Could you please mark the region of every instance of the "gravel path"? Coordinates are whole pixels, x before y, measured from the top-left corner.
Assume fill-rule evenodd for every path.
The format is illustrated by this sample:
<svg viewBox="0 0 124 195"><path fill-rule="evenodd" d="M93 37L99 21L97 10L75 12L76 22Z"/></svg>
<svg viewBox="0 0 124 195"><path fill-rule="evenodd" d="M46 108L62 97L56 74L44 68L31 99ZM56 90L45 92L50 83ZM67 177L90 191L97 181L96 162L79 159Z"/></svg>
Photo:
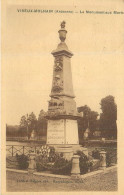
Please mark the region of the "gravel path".
<svg viewBox="0 0 124 195"><path fill-rule="evenodd" d="M115 169L107 173L102 173L92 176L86 177L88 178L78 180L54 178L32 175L24 174L20 173L16 173L7 171L7 176L6 174L7 180L7 191L12 192L34 192L53 191L51 192L58 191L117 191L117 170Z"/></svg>

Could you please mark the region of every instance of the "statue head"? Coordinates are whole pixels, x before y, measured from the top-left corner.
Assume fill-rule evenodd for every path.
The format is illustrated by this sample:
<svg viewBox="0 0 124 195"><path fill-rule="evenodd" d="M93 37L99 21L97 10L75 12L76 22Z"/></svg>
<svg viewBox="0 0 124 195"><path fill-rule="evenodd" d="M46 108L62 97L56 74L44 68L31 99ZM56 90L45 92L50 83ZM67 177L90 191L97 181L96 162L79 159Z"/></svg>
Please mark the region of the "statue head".
<svg viewBox="0 0 124 195"><path fill-rule="evenodd" d="M61 23L61 28L65 28L65 26L66 22L64 21L62 22Z"/></svg>

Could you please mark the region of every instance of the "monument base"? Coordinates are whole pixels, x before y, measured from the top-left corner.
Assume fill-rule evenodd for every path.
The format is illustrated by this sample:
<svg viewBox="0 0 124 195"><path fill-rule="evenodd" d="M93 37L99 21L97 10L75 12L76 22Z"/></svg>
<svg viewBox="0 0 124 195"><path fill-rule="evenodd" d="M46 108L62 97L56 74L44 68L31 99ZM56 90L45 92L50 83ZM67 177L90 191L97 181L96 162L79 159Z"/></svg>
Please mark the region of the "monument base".
<svg viewBox="0 0 124 195"><path fill-rule="evenodd" d="M56 152L61 153L62 153L64 157L68 160L71 160L73 156L73 155L77 153L77 151L82 151L87 157L88 155L88 149L83 147L82 146L77 144L78 145L48 145L54 147Z"/></svg>
<svg viewBox="0 0 124 195"><path fill-rule="evenodd" d="M57 120L48 120L47 137L47 144L55 144L59 145L62 144L60 145L64 144L62 145L68 144L66 145L74 144L75 145L79 144L78 133L78 127L77 120L65 119L59 119Z"/></svg>
<svg viewBox="0 0 124 195"><path fill-rule="evenodd" d="M74 156L73 155L77 153L77 151L81 151L86 155L88 156L88 152L87 148L85 148L80 145L79 144L78 129L78 125L77 120L68 119L64 118L66 119L50 119L48 120L47 135L47 144L48 146L52 146L54 147L56 152L61 153L62 153L64 157L68 160L72 160L70 159Z"/></svg>

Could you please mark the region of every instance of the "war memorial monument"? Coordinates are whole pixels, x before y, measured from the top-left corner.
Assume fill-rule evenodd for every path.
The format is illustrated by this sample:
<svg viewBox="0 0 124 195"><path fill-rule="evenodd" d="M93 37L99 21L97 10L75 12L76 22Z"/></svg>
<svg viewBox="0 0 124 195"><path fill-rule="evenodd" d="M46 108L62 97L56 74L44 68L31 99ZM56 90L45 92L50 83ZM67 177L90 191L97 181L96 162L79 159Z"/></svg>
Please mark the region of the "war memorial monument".
<svg viewBox="0 0 124 195"><path fill-rule="evenodd" d="M76 103L74 99L75 97L73 89L72 79L71 66L71 58L73 54L68 48L65 42L67 31L65 28L65 22L64 20L61 24L61 29L57 32L59 33L59 37L61 41L58 45L56 50L52 51L52 55L54 56L53 79L52 83L52 87L50 96L51 98L49 102L47 115L46 118L48 119L47 136L47 144L49 145L53 145L56 149L56 151L63 153L63 154L66 158L70 159L77 150L81 150L86 154L87 154L87 150L86 148L82 148L79 144L78 129L78 125L77 120L81 117L82 117L81 113L77 113Z"/></svg>

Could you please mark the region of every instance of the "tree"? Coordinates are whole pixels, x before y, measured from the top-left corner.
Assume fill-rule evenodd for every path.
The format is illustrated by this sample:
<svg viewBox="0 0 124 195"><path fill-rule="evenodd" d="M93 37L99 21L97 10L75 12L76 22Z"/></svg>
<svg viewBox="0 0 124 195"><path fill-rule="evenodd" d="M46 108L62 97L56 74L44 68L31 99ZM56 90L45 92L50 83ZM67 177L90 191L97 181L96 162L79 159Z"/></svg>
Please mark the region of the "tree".
<svg viewBox="0 0 124 195"><path fill-rule="evenodd" d="M37 120L35 114L32 112L29 116L27 113L26 117L24 114L21 118L20 123L20 135L22 136L26 135L25 136L27 135L29 140L31 135L32 130L35 130L36 133L37 129Z"/></svg>
<svg viewBox="0 0 124 195"><path fill-rule="evenodd" d="M102 112L100 115L100 128L102 135L102 136L107 137L115 137L116 139L117 135L117 127L116 123L117 117L117 106L114 100L114 97L111 95L108 96L100 100L102 101L100 103Z"/></svg>
<svg viewBox="0 0 124 195"><path fill-rule="evenodd" d="M20 123L20 127L22 127L26 128L27 126L27 119L25 115L24 114L21 118Z"/></svg>
<svg viewBox="0 0 124 195"><path fill-rule="evenodd" d="M99 114L97 114L99 113L95 111L91 111L89 115L89 127L91 131L92 135L94 131L98 129L98 122L97 118Z"/></svg>
<svg viewBox="0 0 124 195"><path fill-rule="evenodd" d="M97 121L98 113L94 111L93 111L86 105L84 106L82 106L78 108L78 112L83 112L83 118L79 119L78 122L78 126L80 138L84 132L87 128L89 128L91 133L90 132L91 137L93 133L97 128Z"/></svg>
<svg viewBox="0 0 124 195"><path fill-rule="evenodd" d="M29 129L28 127L28 137L30 138L32 130L34 130L37 134L37 120L35 114L33 112L28 116L27 120Z"/></svg>
<svg viewBox="0 0 124 195"><path fill-rule="evenodd" d="M28 123L27 119L28 115L27 116L23 115L20 120L19 132L19 136L23 137L24 136L28 136Z"/></svg>
<svg viewBox="0 0 124 195"><path fill-rule="evenodd" d="M43 110L41 110L39 116L38 115L37 128L37 132L39 136L41 136L46 135L47 129L47 119L44 117L46 116L46 112Z"/></svg>
<svg viewBox="0 0 124 195"><path fill-rule="evenodd" d="M6 124L6 137L18 137L19 135L19 126L17 125L10 125Z"/></svg>

